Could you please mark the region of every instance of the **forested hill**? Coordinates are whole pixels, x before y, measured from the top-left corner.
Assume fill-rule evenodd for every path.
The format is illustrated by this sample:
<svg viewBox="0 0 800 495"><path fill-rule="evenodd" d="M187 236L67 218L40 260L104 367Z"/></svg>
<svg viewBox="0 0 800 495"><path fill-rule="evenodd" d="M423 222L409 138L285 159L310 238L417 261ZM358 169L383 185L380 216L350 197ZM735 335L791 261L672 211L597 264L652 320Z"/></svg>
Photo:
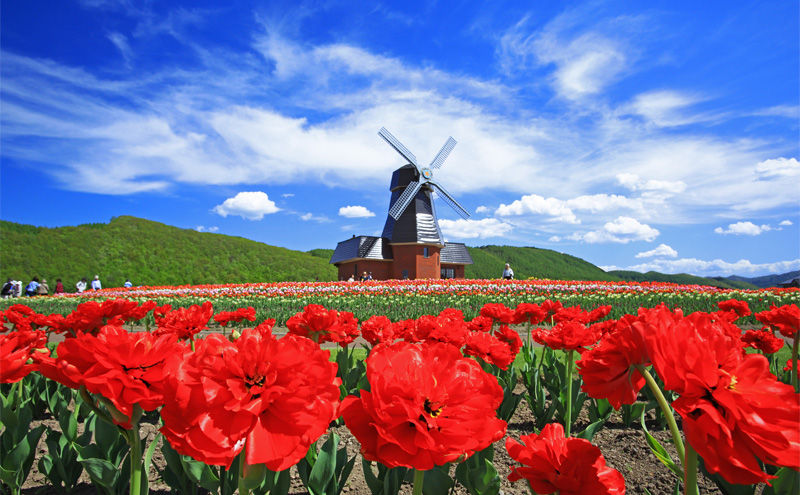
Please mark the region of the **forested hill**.
<svg viewBox="0 0 800 495"><path fill-rule="evenodd" d="M113 218L108 224L89 224L72 227L47 228L0 221L0 277L4 280L9 277L26 282L32 277L47 278L52 289L57 276L62 278L68 291L73 291L75 282L82 277L90 279L97 273L106 287L121 286L128 277L136 285L171 285L294 281L331 281L337 278L337 269L328 263L333 249L317 249L307 252L294 251L238 237L179 228L130 216ZM755 288L746 282L723 279L711 279L682 274L668 275L658 273L614 272L609 273L579 258L545 249L489 245L468 249L475 263L466 267L466 278L499 279L505 263L510 263L518 279L667 281L676 283L709 285L728 288Z"/></svg>
<svg viewBox="0 0 800 495"><path fill-rule="evenodd" d="M136 285L169 285L235 283L275 281L314 281L318 276L321 281L337 280L337 271L328 261L307 253L272 246L243 238L179 228L130 216L113 218L108 224L89 224L72 227L45 228L0 221L0 264L3 280L9 277L27 282L33 276L47 279L51 289L55 286L55 279L60 276L68 291L74 291L74 285L82 276L90 279L99 274L105 287L121 286L128 277Z"/></svg>
<svg viewBox="0 0 800 495"><path fill-rule="evenodd" d="M520 247L489 245L476 248L469 247L468 250L475 264L466 266L466 277L482 279L489 278L500 278L506 262L510 264L517 279L537 278L542 279L565 280L620 280L619 278L609 274L596 266L580 258L550 250L528 247Z"/></svg>

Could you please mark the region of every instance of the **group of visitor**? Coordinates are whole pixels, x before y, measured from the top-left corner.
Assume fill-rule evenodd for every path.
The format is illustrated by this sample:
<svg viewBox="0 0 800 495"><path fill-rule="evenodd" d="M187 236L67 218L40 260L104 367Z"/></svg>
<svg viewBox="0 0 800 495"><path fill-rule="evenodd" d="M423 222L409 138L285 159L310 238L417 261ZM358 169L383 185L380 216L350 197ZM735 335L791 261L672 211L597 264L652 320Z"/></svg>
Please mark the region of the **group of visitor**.
<svg viewBox="0 0 800 495"><path fill-rule="evenodd" d="M50 295L50 288L45 278L40 281L38 277L33 277L29 283L23 287L23 282L9 278L0 291L0 297L4 299L25 296L25 297L46 296ZM97 292L103 288L98 274L93 279L90 284L85 277L76 283L76 289L77 293L82 293L89 289ZM59 295L66 292L63 284L60 278L57 278L52 294ZM133 287L129 278L125 280L124 287Z"/></svg>

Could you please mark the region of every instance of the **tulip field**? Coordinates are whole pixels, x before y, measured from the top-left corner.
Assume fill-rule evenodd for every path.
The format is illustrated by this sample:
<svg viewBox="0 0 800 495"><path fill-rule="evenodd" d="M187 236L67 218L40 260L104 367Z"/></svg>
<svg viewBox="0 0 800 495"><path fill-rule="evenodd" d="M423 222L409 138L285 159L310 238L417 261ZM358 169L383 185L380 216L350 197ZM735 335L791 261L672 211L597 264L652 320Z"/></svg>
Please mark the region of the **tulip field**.
<svg viewBox="0 0 800 495"><path fill-rule="evenodd" d="M436 280L353 283L294 283L132 288L0 301L0 463L0 493L86 493L88 486L105 495L161 493L270 494L497 494L501 493L566 494L685 493L793 495L800 492L800 378L797 363L800 320L797 289L734 291L672 284L547 281ZM660 479L644 480L597 441L616 431L635 432L642 448Z"/></svg>

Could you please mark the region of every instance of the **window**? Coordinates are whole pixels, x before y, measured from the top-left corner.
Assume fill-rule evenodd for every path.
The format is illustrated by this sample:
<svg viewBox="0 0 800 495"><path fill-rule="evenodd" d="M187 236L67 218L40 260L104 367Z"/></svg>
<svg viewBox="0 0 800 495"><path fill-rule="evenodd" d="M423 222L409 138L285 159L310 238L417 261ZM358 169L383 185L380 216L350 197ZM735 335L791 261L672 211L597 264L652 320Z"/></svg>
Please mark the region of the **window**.
<svg viewBox="0 0 800 495"><path fill-rule="evenodd" d="M403 269L402 272L402 279L406 280L409 278L409 274L408 269Z"/></svg>
<svg viewBox="0 0 800 495"><path fill-rule="evenodd" d="M423 251L424 258L429 258L430 254L429 253L429 247L425 247L424 246Z"/></svg>
<svg viewBox="0 0 800 495"><path fill-rule="evenodd" d="M451 279L455 278L455 269L453 268L441 268L441 278L444 279Z"/></svg>

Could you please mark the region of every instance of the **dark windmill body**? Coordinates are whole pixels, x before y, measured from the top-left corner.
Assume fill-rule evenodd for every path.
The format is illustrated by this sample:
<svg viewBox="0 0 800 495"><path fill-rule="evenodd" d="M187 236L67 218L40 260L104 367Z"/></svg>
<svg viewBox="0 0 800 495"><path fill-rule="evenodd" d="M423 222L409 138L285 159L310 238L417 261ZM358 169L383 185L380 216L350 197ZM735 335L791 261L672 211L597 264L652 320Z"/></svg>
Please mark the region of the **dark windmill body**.
<svg viewBox="0 0 800 495"><path fill-rule="evenodd" d="M338 268L340 280L347 280L352 274L357 280L363 272L371 272L375 280L393 279L465 278L465 265L473 263L464 244L445 242L439 226L431 194L435 188L438 195L463 217L467 218L469 214L433 177L433 172L440 167L457 143L450 137L428 167L420 166L415 156L392 135L383 127L378 134L410 163L394 171L390 186L391 196L388 214L381 237L367 236L357 236L339 243L330 261Z"/></svg>

